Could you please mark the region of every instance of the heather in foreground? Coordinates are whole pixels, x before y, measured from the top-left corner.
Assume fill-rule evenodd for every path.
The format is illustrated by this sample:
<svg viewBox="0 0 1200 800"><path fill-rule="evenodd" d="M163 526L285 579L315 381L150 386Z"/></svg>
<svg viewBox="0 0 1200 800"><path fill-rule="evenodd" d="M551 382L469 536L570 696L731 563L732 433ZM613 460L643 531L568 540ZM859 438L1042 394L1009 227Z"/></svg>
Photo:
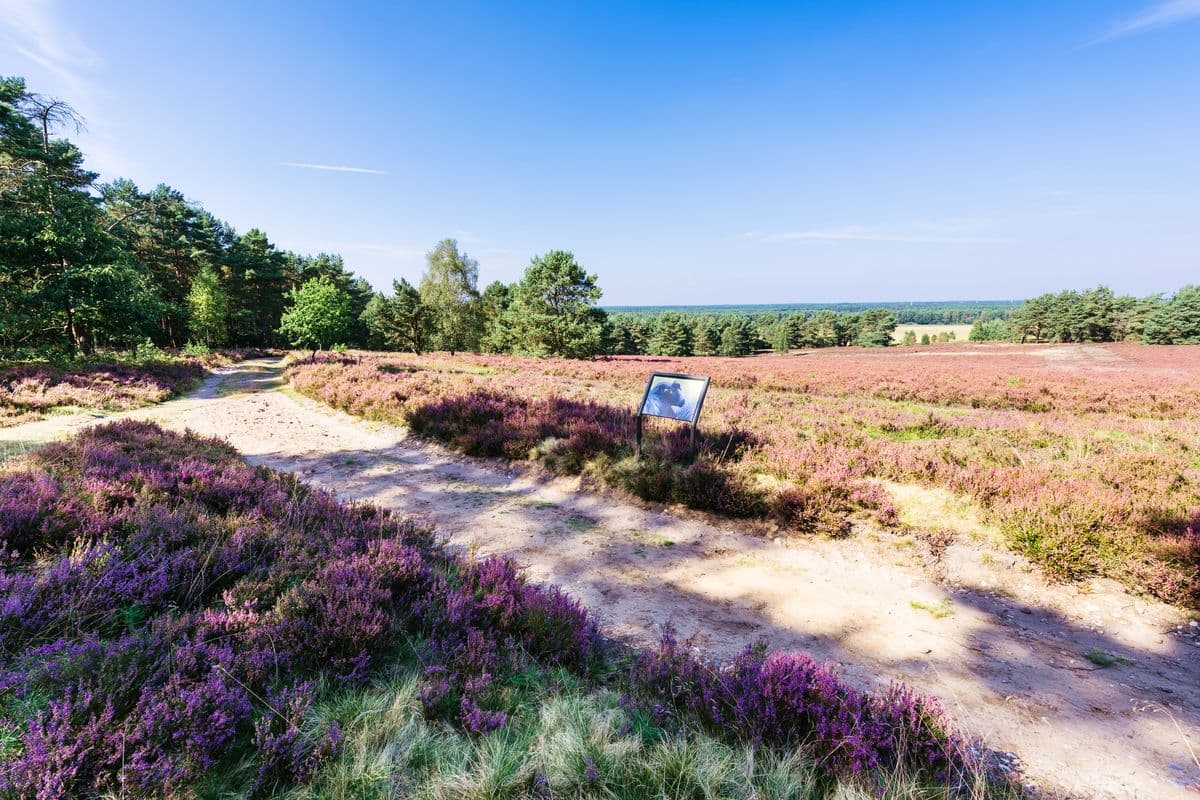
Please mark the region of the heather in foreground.
<svg viewBox="0 0 1200 800"><path fill-rule="evenodd" d="M812 796L883 789L916 798L999 792L982 778L968 747L952 733L936 702L899 687L877 694L862 693L804 655L750 648L728 665L709 664L666 634L659 647L635 652L604 642L591 616L556 588L530 585L506 560L466 561L437 546L430 532L373 507L345 505L284 475L246 465L224 444L129 421L91 429L71 442L42 448L0 478L0 796L19 798L202 796L240 795L489 797Z"/></svg>

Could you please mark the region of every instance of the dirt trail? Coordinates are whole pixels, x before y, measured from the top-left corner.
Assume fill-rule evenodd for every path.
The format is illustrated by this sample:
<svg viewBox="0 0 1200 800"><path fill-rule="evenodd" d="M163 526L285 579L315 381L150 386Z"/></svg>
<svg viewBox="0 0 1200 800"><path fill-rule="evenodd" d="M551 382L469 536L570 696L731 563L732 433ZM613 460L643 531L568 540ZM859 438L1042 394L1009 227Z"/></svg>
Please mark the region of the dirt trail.
<svg viewBox="0 0 1200 800"><path fill-rule="evenodd" d="M55 439L106 418L133 417L226 438L252 462L294 472L347 498L371 500L434 525L453 543L485 553L508 553L525 563L534 578L559 583L599 615L613 635L649 642L667 620L709 652L728 655L762 635L778 648L797 648L840 663L846 675L867 687L898 679L940 696L956 717L993 747L1017 754L1024 775L1041 787L1092 798L1195 798L1200 791L1200 767L1193 752L1200 749L1200 630L1171 608L1131 596L1109 581L1076 587L1049 584L1017 557L979 541L953 544L935 558L912 538L861 528L851 540L775 542L731 522L714 522L690 514L650 509L581 490L578 481L466 458L408 437L402 428L363 422L281 389L278 361L260 360L220 369L195 394L151 408L103 417L76 414L0 430L0 444ZM938 510L936 492L896 486L927 505ZM1093 650L1112 655L1117 663L1100 669L1083 656Z"/></svg>

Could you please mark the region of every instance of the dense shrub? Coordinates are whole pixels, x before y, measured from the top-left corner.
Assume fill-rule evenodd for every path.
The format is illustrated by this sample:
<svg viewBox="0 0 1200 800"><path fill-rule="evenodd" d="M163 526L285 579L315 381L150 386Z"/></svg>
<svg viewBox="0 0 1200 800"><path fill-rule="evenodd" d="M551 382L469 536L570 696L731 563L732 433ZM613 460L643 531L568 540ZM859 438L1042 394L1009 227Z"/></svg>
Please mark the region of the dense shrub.
<svg viewBox="0 0 1200 800"><path fill-rule="evenodd" d="M150 424L129 421L90 429L72 441L36 450L22 467L0 475L0 794L41 800L109 794L135 797L186 794L212 773L242 775L244 792L259 793L306 779L339 749L343 734L336 722L314 728L310 712L316 699L358 686L387 668L401 649L424 664L419 698L427 715L477 736L504 726L513 710L512 689L532 671L559 670L595 683L617 682L634 706L666 715L681 725L723 726L727 736L773 747L803 742L829 773L861 781L883 780L894 767L943 774L951 767L926 751L961 753L932 702L899 691L876 697L860 693L805 657L752 650L724 669L689 659L669 637L659 649L635 654L628 674L616 668L627 656L603 641L591 616L557 588L532 586L503 558L467 562L437 547L428 531L371 506L347 506L286 476L242 463L231 449L215 440L164 432Z"/></svg>

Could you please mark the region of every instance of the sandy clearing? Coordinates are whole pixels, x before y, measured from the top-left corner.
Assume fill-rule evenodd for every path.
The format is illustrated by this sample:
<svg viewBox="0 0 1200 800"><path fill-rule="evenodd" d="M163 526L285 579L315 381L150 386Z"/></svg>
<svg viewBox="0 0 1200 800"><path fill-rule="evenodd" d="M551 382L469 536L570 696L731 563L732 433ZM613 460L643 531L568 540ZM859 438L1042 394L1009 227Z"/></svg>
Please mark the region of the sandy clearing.
<svg viewBox="0 0 1200 800"><path fill-rule="evenodd" d="M1026 775L1038 784L1086 797L1193 798L1200 789L1200 767L1188 748L1200 748L1200 635L1176 610L1131 596L1107 580L1080 587L1050 585L1019 558L981 542L959 542L936 556L918 541L861 526L851 540L774 542L739 525L676 510L650 508L581 489L578 479L551 478L534 469L468 459L408 437L404 429L360 420L280 390L278 361L258 360L220 369L192 395L151 408L117 414L58 417L0 430L0 443L49 441L108 418L133 417L226 438L252 462L291 471L348 499L371 500L434 525L452 542L481 554L508 553L523 562L535 578L560 584L596 612L612 634L637 642L652 641L667 620L707 651L727 656L762 635L776 647L801 649L842 664L845 674L866 687L901 680L940 696L959 719L994 748L1019 754ZM1133 661L1099 670L1081 655L1094 648ZM925 609L951 609L942 618Z"/></svg>

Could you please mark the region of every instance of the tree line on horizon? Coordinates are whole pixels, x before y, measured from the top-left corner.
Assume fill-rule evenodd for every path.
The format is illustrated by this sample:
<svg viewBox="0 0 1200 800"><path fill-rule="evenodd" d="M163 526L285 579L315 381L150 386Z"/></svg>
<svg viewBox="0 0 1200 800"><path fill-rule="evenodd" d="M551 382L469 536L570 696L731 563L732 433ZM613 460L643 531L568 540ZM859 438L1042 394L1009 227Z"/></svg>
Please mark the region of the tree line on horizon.
<svg viewBox="0 0 1200 800"><path fill-rule="evenodd" d="M520 281L478 287L478 263L447 238L428 252L426 271L416 286L400 278L386 296L347 268L340 254L306 255L276 248L257 227L241 233L166 184L145 192L125 178L99 186L77 147L56 132L81 124L67 104L29 92L21 78L0 78L0 352L56 352L70 358L102 348L135 349L144 344L174 348L282 346L461 351L584 358L600 355L743 356L757 351L846 346L889 346L898 322L894 308L783 310L755 313L692 313L676 310L608 313L597 305L602 293L596 275L587 273L567 250L554 250L533 258ZM1200 342L1200 288L1189 285L1170 297L1134 298L1114 295L1107 287L1035 297L1012 312L982 304L970 338L976 340ZM964 304L928 305L921 314L967 314Z"/></svg>
<svg viewBox="0 0 1200 800"><path fill-rule="evenodd" d="M1005 319L982 317L974 323L970 336L971 341L1058 342L1089 342L1094 343L1132 341L1154 344L1200 344L1200 285L1186 285L1168 297L1161 293L1141 298L1116 294L1108 287L1102 285L1089 290L1048 293L1027 300Z"/></svg>

